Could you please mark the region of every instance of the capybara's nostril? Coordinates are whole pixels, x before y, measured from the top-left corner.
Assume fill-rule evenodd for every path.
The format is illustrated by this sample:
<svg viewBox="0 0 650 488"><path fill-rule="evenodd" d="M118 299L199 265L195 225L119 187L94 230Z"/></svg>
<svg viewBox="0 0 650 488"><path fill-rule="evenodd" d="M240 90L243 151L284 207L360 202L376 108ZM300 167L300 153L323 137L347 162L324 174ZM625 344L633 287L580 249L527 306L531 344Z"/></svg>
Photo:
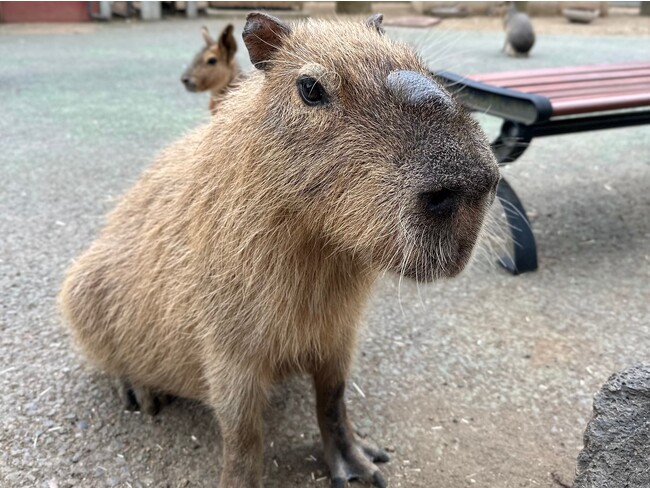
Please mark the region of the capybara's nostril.
<svg viewBox="0 0 650 488"><path fill-rule="evenodd" d="M181 79L182 83L184 84L188 84L190 80L190 78L186 76L183 76Z"/></svg>
<svg viewBox="0 0 650 488"><path fill-rule="evenodd" d="M452 213L457 208L458 198L456 192L444 188L440 190L420 193L420 197L424 205L426 211L430 214L438 216L444 216Z"/></svg>

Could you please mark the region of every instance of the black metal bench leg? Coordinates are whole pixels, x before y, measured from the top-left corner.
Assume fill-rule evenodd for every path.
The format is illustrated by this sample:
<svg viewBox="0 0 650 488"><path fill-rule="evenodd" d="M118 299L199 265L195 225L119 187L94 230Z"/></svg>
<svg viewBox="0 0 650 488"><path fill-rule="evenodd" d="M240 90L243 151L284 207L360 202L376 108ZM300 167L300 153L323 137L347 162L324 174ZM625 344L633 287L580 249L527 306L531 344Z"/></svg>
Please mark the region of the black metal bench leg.
<svg viewBox="0 0 650 488"><path fill-rule="evenodd" d="M513 243L513 256L505 256L500 258L500 264L515 275L522 273L536 270L538 266L536 244L527 214L518 196L506 180L501 178L497 191L497 197L504 208ZM493 150L499 164L501 165L513 162L523 154L529 145L533 137L532 127L506 120L502 125L500 134L492 144Z"/></svg>
<svg viewBox="0 0 650 488"><path fill-rule="evenodd" d="M522 273L536 270L538 266L536 244L527 214L519 198L506 179L502 177L499 183L497 191L497 196L504 209L513 243L513 258L507 255L500 258L499 263L512 273L516 275Z"/></svg>

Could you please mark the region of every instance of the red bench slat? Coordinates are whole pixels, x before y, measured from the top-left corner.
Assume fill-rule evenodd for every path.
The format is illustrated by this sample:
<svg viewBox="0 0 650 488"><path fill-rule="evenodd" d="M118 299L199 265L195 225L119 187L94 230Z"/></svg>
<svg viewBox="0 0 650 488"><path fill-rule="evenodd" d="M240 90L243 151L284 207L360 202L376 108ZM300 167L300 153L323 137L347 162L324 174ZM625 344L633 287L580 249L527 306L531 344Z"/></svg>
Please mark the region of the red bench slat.
<svg viewBox="0 0 650 488"><path fill-rule="evenodd" d="M571 83L544 84L538 85L533 84L520 87L516 89L521 92L544 94L559 90L587 89L597 87L605 87L612 88L619 87L622 89L629 85L642 85L650 87L650 76L643 76L639 77L632 77L623 79L605 80L593 80Z"/></svg>
<svg viewBox="0 0 650 488"><path fill-rule="evenodd" d="M612 95L643 92L650 91L650 84L629 84L631 85L619 86L596 86L585 88L569 89L549 90L544 92L544 95L550 99L562 97L581 96L588 96L594 98L598 98L601 96L608 96Z"/></svg>
<svg viewBox="0 0 650 488"><path fill-rule="evenodd" d="M567 98L551 100L553 111L553 115L568 115L598 111L613 110L627 108L632 108L650 105L650 92L642 92L633 94L619 95L607 97L593 98L588 97L584 98Z"/></svg>
<svg viewBox="0 0 650 488"><path fill-rule="evenodd" d="M548 98L551 104L553 116L566 115L627 108L650 105L650 61L629 63L556 68L472 75L467 78L499 87L526 93L541 95Z"/></svg>
<svg viewBox="0 0 650 488"><path fill-rule="evenodd" d="M613 71L605 73L591 73L564 75L551 75L542 77L513 80L511 82L497 84L506 88L518 89L524 86L537 85L541 86L549 84L566 83L576 83L595 80L599 81L625 79L632 77L645 76L650 75L650 68L646 69L634 70L633 72L617 71Z"/></svg>
<svg viewBox="0 0 650 488"><path fill-rule="evenodd" d="M571 67L548 68L542 69L502 72L468 75L469 78L488 83L501 86L499 82L506 82L512 80L518 80L550 75L578 74L583 73L592 73L599 72L604 73L612 71L631 71L650 68L650 61L645 61L632 63L591 65Z"/></svg>

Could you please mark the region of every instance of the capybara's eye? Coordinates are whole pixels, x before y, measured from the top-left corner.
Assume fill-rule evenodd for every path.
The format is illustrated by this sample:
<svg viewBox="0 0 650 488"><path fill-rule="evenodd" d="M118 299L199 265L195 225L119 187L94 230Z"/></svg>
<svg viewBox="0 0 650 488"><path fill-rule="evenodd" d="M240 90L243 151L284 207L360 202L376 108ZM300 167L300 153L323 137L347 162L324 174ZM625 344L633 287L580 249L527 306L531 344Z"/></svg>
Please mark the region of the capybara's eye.
<svg viewBox="0 0 650 488"><path fill-rule="evenodd" d="M207 64L212 65L216 65L218 60L217 59L216 57L212 57L207 60Z"/></svg>
<svg viewBox="0 0 650 488"><path fill-rule="evenodd" d="M302 76L297 81L297 86L301 97L305 104L312 106L323 105L329 102L327 93L321 84L314 78L307 76Z"/></svg>

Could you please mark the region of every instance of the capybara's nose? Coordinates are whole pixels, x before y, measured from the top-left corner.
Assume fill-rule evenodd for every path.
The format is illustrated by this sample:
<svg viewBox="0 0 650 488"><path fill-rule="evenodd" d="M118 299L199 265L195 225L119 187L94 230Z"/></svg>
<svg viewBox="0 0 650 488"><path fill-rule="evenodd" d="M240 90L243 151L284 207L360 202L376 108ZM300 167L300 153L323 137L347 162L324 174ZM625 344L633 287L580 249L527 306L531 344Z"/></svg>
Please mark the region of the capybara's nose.
<svg viewBox="0 0 650 488"><path fill-rule="evenodd" d="M181 79L182 83L186 85L190 82L190 78L187 76L183 76Z"/></svg>
<svg viewBox="0 0 650 488"><path fill-rule="evenodd" d="M425 211L432 216L441 217L449 216L457 209L459 198L457 192L444 188L440 190L420 193L420 198L424 206Z"/></svg>

